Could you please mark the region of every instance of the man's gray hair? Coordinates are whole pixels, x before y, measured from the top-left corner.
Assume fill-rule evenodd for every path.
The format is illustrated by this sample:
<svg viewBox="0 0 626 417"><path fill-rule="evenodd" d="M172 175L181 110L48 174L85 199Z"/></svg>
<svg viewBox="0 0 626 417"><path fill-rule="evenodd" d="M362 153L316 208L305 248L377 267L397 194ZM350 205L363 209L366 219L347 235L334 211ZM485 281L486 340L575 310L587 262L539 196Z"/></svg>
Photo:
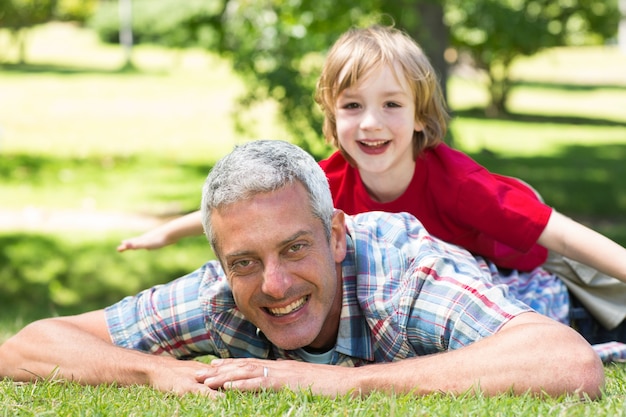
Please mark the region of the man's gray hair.
<svg viewBox="0 0 626 417"><path fill-rule="evenodd" d="M330 239L332 217L334 209L328 182L324 172L311 155L300 148L287 142L275 140L257 140L238 146L230 153L217 162L209 174L203 187L201 210L204 230L207 238L216 252L217 239L212 230L211 217L213 210L230 204L249 199L257 194L275 191L298 181L307 189L312 214L321 220L328 239Z"/></svg>

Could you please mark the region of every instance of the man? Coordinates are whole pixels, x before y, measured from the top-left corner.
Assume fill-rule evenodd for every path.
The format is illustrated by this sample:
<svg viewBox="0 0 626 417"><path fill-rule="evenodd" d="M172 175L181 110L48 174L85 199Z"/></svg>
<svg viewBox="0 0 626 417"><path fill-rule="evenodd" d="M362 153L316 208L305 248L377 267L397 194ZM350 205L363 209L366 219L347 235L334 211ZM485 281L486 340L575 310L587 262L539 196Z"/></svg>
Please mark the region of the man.
<svg viewBox="0 0 626 417"><path fill-rule="evenodd" d="M240 146L214 166L204 186L202 207L205 232L219 259L178 280L145 291L102 310L71 317L52 318L32 323L0 347L0 374L25 382L47 377L78 381L85 384L147 384L162 390L180 393L197 392L214 395L227 388L253 392L260 389L305 388L324 395L365 394L375 391L422 394L433 392L461 393L477 389L487 394L536 392L557 395L569 393L599 397L604 381L603 366L592 348L572 329L537 313L507 293L507 284L464 250L431 237L414 217L404 214L371 213L350 217L334 210L325 175L307 152L281 141L260 141ZM199 362L178 360L211 353L221 358L208 365Z"/></svg>

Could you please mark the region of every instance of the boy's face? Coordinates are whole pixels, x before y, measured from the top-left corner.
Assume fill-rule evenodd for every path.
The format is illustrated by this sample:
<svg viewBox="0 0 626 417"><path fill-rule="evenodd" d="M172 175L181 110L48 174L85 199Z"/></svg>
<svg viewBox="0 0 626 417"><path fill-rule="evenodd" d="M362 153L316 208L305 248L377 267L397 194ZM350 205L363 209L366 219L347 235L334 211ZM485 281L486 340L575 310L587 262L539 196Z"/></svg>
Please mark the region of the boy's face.
<svg viewBox="0 0 626 417"><path fill-rule="evenodd" d="M339 264L345 256L346 250L345 232L342 213L338 211L333 218L330 243L328 240L321 220L313 216L305 188L298 182L275 191L256 195L249 199L228 205L213 212L212 224L217 240L216 249L228 278L235 301L240 311L276 345L289 350L308 346L320 349L334 346L342 303L342 290Z"/></svg>
<svg viewBox="0 0 626 417"><path fill-rule="evenodd" d="M413 172L414 162L412 148L413 132L423 130L423 125L415 120L415 106L413 94L399 67L387 65L374 70L357 84L342 91L338 97L336 105L336 121L338 141L344 151L348 153L357 164L359 171L379 175L394 175L401 172Z"/></svg>

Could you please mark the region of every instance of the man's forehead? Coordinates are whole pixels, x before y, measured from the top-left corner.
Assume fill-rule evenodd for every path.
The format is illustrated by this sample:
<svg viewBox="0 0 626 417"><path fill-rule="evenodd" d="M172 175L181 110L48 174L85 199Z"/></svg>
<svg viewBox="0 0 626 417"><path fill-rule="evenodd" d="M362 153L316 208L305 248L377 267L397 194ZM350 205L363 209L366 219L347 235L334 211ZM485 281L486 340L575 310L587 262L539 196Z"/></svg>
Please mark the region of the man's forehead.
<svg viewBox="0 0 626 417"><path fill-rule="evenodd" d="M211 221L216 245L222 254L233 250L237 251L255 244L280 244L299 234L312 233L318 227L323 228L320 220L313 215L307 194L303 186L298 183L287 186L274 191L259 193L247 199L215 208L212 212Z"/></svg>

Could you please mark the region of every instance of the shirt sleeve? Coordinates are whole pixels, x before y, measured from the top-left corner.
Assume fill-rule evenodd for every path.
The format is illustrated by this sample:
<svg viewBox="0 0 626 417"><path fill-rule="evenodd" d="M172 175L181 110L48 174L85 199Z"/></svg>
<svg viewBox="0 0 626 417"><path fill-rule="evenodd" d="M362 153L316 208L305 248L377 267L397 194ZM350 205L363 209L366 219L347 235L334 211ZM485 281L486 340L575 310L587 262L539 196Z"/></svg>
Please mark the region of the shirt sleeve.
<svg viewBox="0 0 626 417"><path fill-rule="evenodd" d="M206 321L207 319L200 296L202 282L208 278L215 280L221 279L217 263L211 261L192 273L171 282L145 290L135 296L130 296L105 309L105 315L111 338L115 345L155 354L169 355L179 358L186 358L215 352L216 348L207 329Z"/></svg>
<svg viewBox="0 0 626 417"><path fill-rule="evenodd" d="M462 180L458 190L457 208L456 212L460 220L465 222L472 227L479 230L496 241L501 242L521 252L527 252L536 244L539 237L545 228L553 209L540 201L535 195L513 186L510 182L503 181L500 176L492 174L484 170L479 170L468 175Z"/></svg>

